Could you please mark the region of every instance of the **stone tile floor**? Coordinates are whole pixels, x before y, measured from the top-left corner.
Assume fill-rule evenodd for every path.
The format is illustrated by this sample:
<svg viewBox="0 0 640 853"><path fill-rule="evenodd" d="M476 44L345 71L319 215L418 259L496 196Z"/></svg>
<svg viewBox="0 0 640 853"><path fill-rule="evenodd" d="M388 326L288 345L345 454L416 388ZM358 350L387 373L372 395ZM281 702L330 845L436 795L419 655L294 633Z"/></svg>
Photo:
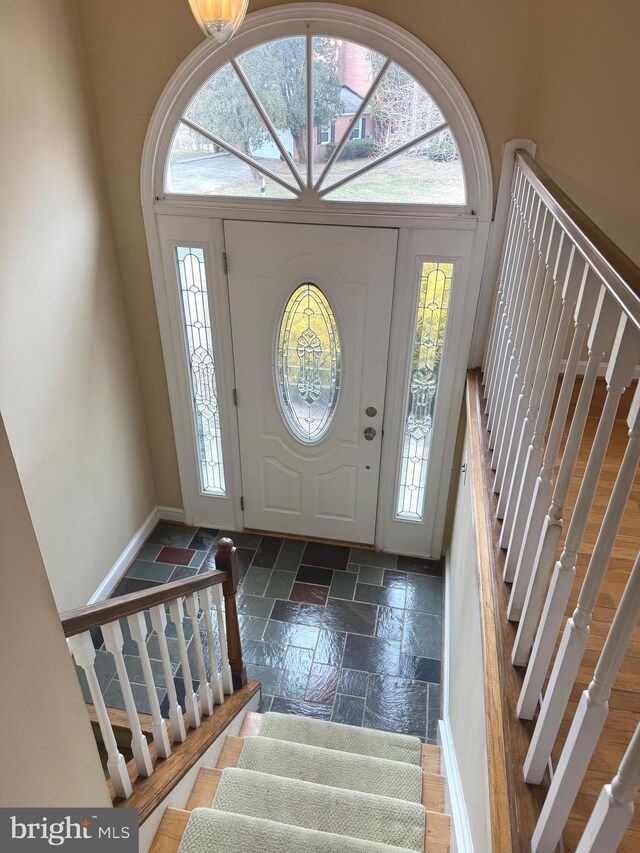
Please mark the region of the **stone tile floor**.
<svg viewBox="0 0 640 853"><path fill-rule="evenodd" d="M112 595L117 596L213 569L216 538L228 534L237 546L242 577L238 597L243 652L249 678L262 681L261 711L273 710L415 735L435 744L440 707L442 608L442 568L440 562L394 555L357 548L244 533L231 533L162 522L151 536ZM96 670L108 706L124 707L112 657L103 649L101 632L95 631L93 640L97 650ZM137 648L124 621L125 659L139 712L149 711ZM167 703L157 639L152 632L147 640L163 715L167 716ZM179 700L185 695L176 639L168 639ZM191 623L187 618L184 624L191 659ZM89 696L82 672L78 672L87 700Z"/></svg>

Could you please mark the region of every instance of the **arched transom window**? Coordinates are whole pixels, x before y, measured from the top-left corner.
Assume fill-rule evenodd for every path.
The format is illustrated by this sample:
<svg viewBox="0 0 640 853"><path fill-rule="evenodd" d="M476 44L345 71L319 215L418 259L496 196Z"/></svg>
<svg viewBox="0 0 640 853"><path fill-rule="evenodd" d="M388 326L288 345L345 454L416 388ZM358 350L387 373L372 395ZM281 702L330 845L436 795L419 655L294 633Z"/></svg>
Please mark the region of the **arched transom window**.
<svg viewBox="0 0 640 853"><path fill-rule="evenodd" d="M226 61L201 85L182 111L171 140L164 174L164 192L169 194L247 198L320 200L326 202L350 202L462 206L468 203L462 158L454 132L440 105L417 79L393 58L358 42L323 34L288 35L257 44Z"/></svg>

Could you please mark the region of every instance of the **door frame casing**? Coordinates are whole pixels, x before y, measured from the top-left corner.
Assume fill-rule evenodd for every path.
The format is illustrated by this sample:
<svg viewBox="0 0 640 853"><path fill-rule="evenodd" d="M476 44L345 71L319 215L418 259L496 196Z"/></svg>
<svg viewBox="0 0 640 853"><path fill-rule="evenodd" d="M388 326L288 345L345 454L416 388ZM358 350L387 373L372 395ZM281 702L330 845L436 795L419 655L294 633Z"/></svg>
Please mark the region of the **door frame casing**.
<svg viewBox="0 0 640 853"><path fill-rule="evenodd" d="M465 305L455 344L445 343L448 358L455 357L453 387L446 401L437 400L438 420L456 418L461 400L493 210L493 192L489 156L481 126L466 93L447 66L427 46L403 29L378 16L348 7L323 3L299 4L270 8L250 15L232 44L214 50L206 40L191 53L169 81L152 116L144 146L141 173L141 197L175 436L186 522L205 523L200 502L192 496L194 480L185 457L189 424L185 424L184 391L179 391L181 364L176 357L176 336L169 316L172 297L162 258L161 223L165 216L209 221L211 246L208 279L210 300L216 303L217 340L216 369L223 409L224 454L227 482L233 489L230 529L242 530L240 456L235 408L228 403L234 387L227 286L222 259L224 250L223 219L397 228L399 239L387 388L394 388L395 404L387 393L380 485L384 507L379 507L375 546L423 557L440 557L455 438L445 441L435 491L440 497L429 525L389 520L395 509L397 469L391 477L398 448L391 448L392 425L387 426L392 411L403 410L398 395L406 401L408 373L402 374L402 364L408 364L410 343L402 344L397 338L400 319L397 303L402 289L397 282L407 281L407 255L402 252L412 230L474 231L474 239L466 273ZM410 205L311 203L305 198L295 202L165 195L162 188L165 161L176 116L188 98L216 69L239 51L272 38L297 33L306 20L318 25L321 31L362 42L382 51L408 69L439 101L455 133L462 154L469 198L467 206L454 208ZM422 533L403 538L402 548L391 531L393 525L420 527Z"/></svg>

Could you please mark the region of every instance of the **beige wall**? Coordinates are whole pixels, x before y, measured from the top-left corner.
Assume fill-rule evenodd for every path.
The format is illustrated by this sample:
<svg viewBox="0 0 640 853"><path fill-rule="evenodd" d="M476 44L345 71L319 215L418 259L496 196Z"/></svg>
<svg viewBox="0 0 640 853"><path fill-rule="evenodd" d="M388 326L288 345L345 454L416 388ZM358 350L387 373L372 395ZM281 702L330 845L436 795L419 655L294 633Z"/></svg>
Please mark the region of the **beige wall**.
<svg viewBox="0 0 640 853"><path fill-rule="evenodd" d="M358 0L349 4L386 17L411 31L438 53L460 79L476 109L488 141L496 180L504 141L528 135L539 142L540 159L609 234L640 262L640 249L637 244L640 179L637 163L640 150L638 66L640 53L632 42L637 31L637 0L618 0L616 4L543 0L535 4L512 0ZM183 59L202 39L185 0L80 0L91 80L128 311L141 380L159 504L181 506L181 499L169 407L139 199L140 160L147 125L162 88ZM251 0L250 11L276 5L272 0Z"/></svg>
<svg viewBox="0 0 640 853"><path fill-rule="evenodd" d="M0 774L0 807L84 806L109 807L111 802L79 684L68 651L3 424L0 418L0 616L0 643L4 652L0 657L0 682L3 686L3 698L0 704L0 730L2 734L2 770Z"/></svg>
<svg viewBox="0 0 640 853"><path fill-rule="evenodd" d="M459 475L451 539L447 552L447 593L450 606L448 617L448 640L446 644L445 719L449 724L474 850L488 852L491 848L485 719L483 660L475 552L475 534L473 525L471 495L471 473ZM465 431L461 462L468 459L468 431ZM451 785L451 768L447 768L449 780ZM467 418L463 410L463 425Z"/></svg>
<svg viewBox="0 0 640 853"><path fill-rule="evenodd" d="M85 603L156 502L137 378L101 171L98 165L77 4L71 0L0 0L0 105L3 123L0 138L0 407L58 608L63 609Z"/></svg>

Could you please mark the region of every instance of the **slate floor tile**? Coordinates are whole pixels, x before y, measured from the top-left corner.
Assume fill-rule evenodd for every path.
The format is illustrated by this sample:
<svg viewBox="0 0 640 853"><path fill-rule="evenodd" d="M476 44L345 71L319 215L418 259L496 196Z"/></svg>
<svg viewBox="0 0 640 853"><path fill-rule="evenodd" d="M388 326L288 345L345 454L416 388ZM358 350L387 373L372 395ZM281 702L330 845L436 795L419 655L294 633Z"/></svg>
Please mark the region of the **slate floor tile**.
<svg viewBox="0 0 640 853"><path fill-rule="evenodd" d="M313 662L313 649L290 646L287 652L282 674L276 691L276 695L287 698L298 699L304 698Z"/></svg>
<svg viewBox="0 0 640 853"><path fill-rule="evenodd" d="M312 667L310 673L304 698L308 701L323 704L332 704L335 698L339 679L340 672L340 668L315 663Z"/></svg>
<svg viewBox="0 0 640 853"><path fill-rule="evenodd" d="M257 568L252 566L248 570L242 581L242 590L243 594L259 596L265 595L266 589L271 577L272 571L269 569Z"/></svg>
<svg viewBox="0 0 640 853"><path fill-rule="evenodd" d="M336 666L341 666L346 638L346 634L324 628L320 631L315 651L314 662Z"/></svg>
<svg viewBox="0 0 640 853"><path fill-rule="evenodd" d="M246 662L255 664L268 666L277 669L282 669L287 652L287 647L281 644L252 640L247 640L243 647L243 658Z"/></svg>
<svg viewBox="0 0 640 853"><path fill-rule="evenodd" d="M293 583L294 575L288 572L273 570L265 592L266 595L277 599L287 599L290 593Z"/></svg>
<svg viewBox="0 0 640 853"><path fill-rule="evenodd" d="M186 548L181 548L169 546L164 546L157 556L156 561L160 563L170 563L176 565L189 565L195 554L194 550Z"/></svg>
<svg viewBox="0 0 640 853"><path fill-rule="evenodd" d="M110 597L114 598L134 592L151 589L157 587L158 583L153 581L126 577L120 581Z"/></svg>
<svg viewBox="0 0 640 853"><path fill-rule="evenodd" d="M302 564L299 568L295 577L297 582L330 587L334 574L333 570Z"/></svg>
<svg viewBox="0 0 640 853"><path fill-rule="evenodd" d="M356 697L349 695L337 694L331 719L334 722L350 725L359 726L363 726L363 718L365 703L365 699L361 697Z"/></svg>
<svg viewBox="0 0 640 853"><path fill-rule="evenodd" d="M358 564L350 563L347 566L347 572L358 574L360 568Z"/></svg>
<svg viewBox="0 0 640 853"><path fill-rule="evenodd" d="M276 691L281 674L281 670L265 666L255 665L250 663L246 665L248 678L250 680L260 681L262 686L262 692L273 695Z"/></svg>
<svg viewBox="0 0 640 853"><path fill-rule="evenodd" d="M335 572L332 580L329 594L333 598L348 600L352 600L354 594L357 581L357 575L347 572Z"/></svg>
<svg viewBox="0 0 640 853"><path fill-rule="evenodd" d="M281 600L276 600L273 607L270 618L274 620L281 621L295 622L301 605L299 603Z"/></svg>
<svg viewBox="0 0 640 853"><path fill-rule="evenodd" d="M368 635L374 635L377 613L377 608L371 604L339 600L330 598L325 610L324 627L333 630Z"/></svg>
<svg viewBox="0 0 640 853"><path fill-rule="evenodd" d="M278 555L274 568L281 571L297 572L306 545L306 541L285 539Z"/></svg>
<svg viewBox="0 0 640 853"><path fill-rule="evenodd" d="M350 548L348 547L324 543L308 542L305 548L302 561L305 565L310 565L332 569L345 570L349 561Z"/></svg>
<svg viewBox="0 0 640 853"><path fill-rule="evenodd" d="M397 561L397 569L403 571L411 572L426 575L430 575L442 577L443 573L442 561L429 560L416 557L398 556Z"/></svg>
<svg viewBox="0 0 640 853"><path fill-rule="evenodd" d="M172 574L169 579L170 583L171 582L184 579L190 577L194 576L199 573L197 567L187 566L176 566Z"/></svg>
<svg viewBox="0 0 640 853"><path fill-rule="evenodd" d="M180 662L180 652L178 640L172 637L167 637L166 640L170 661L175 672ZM152 633L147 640L147 647L149 655L152 660L161 660L160 646L158 638L156 634Z"/></svg>
<svg viewBox="0 0 640 853"><path fill-rule="evenodd" d="M255 616L264 618L268 618L274 605L274 599L251 595L241 593L237 598L237 609L239 614Z"/></svg>
<svg viewBox="0 0 640 853"><path fill-rule="evenodd" d="M162 583L167 582L176 568L175 564L170 564L154 562L138 559L133 564L127 572L127 578L134 578L144 580L150 580Z"/></svg>
<svg viewBox="0 0 640 853"><path fill-rule="evenodd" d="M405 604L406 592L404 588L376 586L361 583L357 583L356 590L354 596L354 601L361 601L374 604L399 608L404 608Z"/></svg>
<svg viewBox="0 0 640 853"><path fill-rule="evenodd" d="M289 645L312 649L316 646L318 639L319 629L314 627L273 620L269 620L263 634L264 641L278 643L282 645Z"/></svg>
<svg viewBox="0 0 640 853"><path fill-rule="evenodd" d="M216 536L216 541L221 538L230 538L237 548L243 548L255 550L259 547L262 539L262 535L235 531L226 531L220 530Z"/></svg>
<svg viewBox="0 0 640 853"><path fill-rule="evenodd" d="M297 700L288 699L277 696L274 696L270 710L274 712L303 716L307 716L324 720L331 720L332 709L332 705L323 705Z"/></svg>
<svg viewBox="0 0 640 853"><path fill-rule="evenodd" d="M208 551L214 546L218 530L215 530L201 527L199 528L190 542L188 547L198 550Z"/></svg>
<svg viewBox="0 0 640 853"><path fill-rule="evenodd" d="M441 659L441 645L442 621L440 616L408 610L406 611L402 647L405 654L434 659Z"/></svg>
<svg viewBox="0 0 640 853"><path fill-rule="evenodd" d="M108 708L125 709L120 682L115 677L105 692L104 697L105 704ZM148 714L152 713L148 698L146 687L143 684L134 683L130 684L136 707L139 713ZM166 689L156 687L156 691L160 705L164 701L166 694Z"/></svg>
<svg viewBox="0 0 640 853"><path fill-rule="evenodd" d="M439 684L441 680L441 661L432 659L402 654L400 662L400 673L403 677L411 679Z"/></svg>
<svg viewBox="0 0 640 853"><path fill-rule="evenodd" d="M423 612L439 615L442 613L442 579L438 577L428 576L412 575L410 580L407 585L406 608Z"/></svg>
<svg viewBox="0 0 640 853"><path fill-rule="evenodd" d="M385 570L382 585L386 587L406 588L409 575L405 572L394 570ZM420 579L422 576L411 576Z"/></svg>
<svg viewBox="0 0 640 853"><path fill-rule="evenodd" d="M338 693L359 697L365 697L367 690L369 673L363 671L351 670L343 668L340 672L340 677L338 687Z"/></svg>
<svg viewBox="0 0 640 853"><path fill-rule="evenodd" d="M162 548L162 546L148 543L143 546L136 558L138 560L150 561L154 561Z"/></svg>
<svg viewBox="0 0 640 853"><path fill-rule="evenodd" d="M161 521L150 536L148 540L149 544L182 548L187 548L197 531L197 528L191 526L168 522Z"/></svg>
<svg viewBox="0 0 640 853"><path fill-rule="evenodd" d="M368 637L352 634L347 634L342 665L347 668L354 669L362 669L372 673L378 673L397 676L399 671L400 643L372 637Z"/></svg>
<svg viewBox="0 0 640 853"><path fill-rule="evenodd" d="M400 678L387 677L382 675L371 675L369 681L369 686L365 703L363 724L368 727L425 737L427 722L427 696L428 686L423 683Z"/></svg>
<svg viewBox="0 0 640 853"><path fill-rule="evenodd" d="M312 626L320 628L322 625L324 614L324 608L316 605L301 603L299 607L299 611L294 621L299 624Z"/></svg>
<svg viewBox="0 0 640 853"><path fill-rule="evenodd" d="M329 591L327 587L302 583L294 582L289 598L292 601L304 602L312 604L323 605L326 603Z"/></svg>
<svg viewBox="0 0 640 853"><path fill-rule="evenodd" d="M208 551L204 550L196 550L192 558L189 563L189 567L194 567L198 569L202 566L204 561L208 555Z"/></svg>
<svg viewBox="0 0 640 853"><path fill-rule="evenodd" d="M263 536L260 544L255 553L251 565L266 568L273 568L276 561L283 542L282 538Z"/></svg>
<svg viewBox="0 0 640 853"><path fill-rule="evenodd" d="M431 743L436 743L438 735L438 723L440 716L441 689L439 684L430 683L428 686L427 721L427 740Z"/></svg>
<svg viewBox="0 0 640 853"><path fill-rule="evenodd" d="M361 565L359 570L358 579L358 583L365 583L373 585L381 585L383 580L384 572L383 568L364 565Z"/></svg>
<svg viewBox="0 0 640 853"><path fill-rule="evenodd" d="M403 610L389 607L379 607L375 633L375 637L400 642L402 639L405 612Z"/></svg>
<svg viewBox="0 0 640 853"><path fill-rule="evenodd" d="M125 655L124 658L126 667L130 682L132 683L144 685L145 682L141 659L138 655ZM150 663L156 687L162 688L166 688L166 684L163 667L161 661L157 660L150 660Z"/></svg>
<svg viewBox="0 0 640 853"><path fill-rule="evenodd" d="M397 559L396 555L380 551L365 549L351 548L351 561L363 565L372 566L390 569L396 568L397 563Z"/></svg>
<svg viewBox="0 0 640 853"><path fill-rule="evenodd" d="M270 711L272 702L273 696L262 693L261 692L261 696L258 708L258 713L264 714Z"/></svg>

